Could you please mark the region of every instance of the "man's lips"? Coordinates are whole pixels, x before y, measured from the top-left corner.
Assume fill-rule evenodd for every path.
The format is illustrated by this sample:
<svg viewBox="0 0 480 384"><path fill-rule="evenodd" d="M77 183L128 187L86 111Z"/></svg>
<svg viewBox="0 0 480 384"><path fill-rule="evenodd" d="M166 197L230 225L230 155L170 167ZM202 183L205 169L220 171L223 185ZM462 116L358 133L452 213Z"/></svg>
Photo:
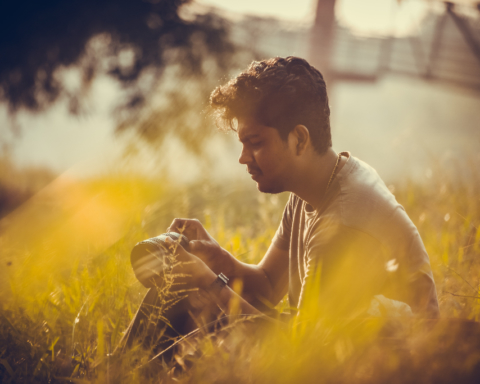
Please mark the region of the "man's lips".
<svg viewBox="0 0 480 384"><path fill-rule="evenodd" d="M252 176L250 177L254 180L259 177L262 173L259 169L247 169L247 172Z"/></svg>
<svg viewBox="0 0 480 384"><path fill-rule="evenodd" d="M247 169L247 171L252 177L255 176L262 174L260 173L262 172L258 169Z"/></svg>

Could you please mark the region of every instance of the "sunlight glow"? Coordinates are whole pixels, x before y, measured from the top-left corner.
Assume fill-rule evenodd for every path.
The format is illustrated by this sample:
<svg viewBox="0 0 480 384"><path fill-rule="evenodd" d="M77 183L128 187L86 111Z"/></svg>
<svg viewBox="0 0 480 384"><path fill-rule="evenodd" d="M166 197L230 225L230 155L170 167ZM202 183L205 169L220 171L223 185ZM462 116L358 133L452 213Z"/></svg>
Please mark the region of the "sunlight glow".
<svg viewBox="0 0 480 384"><path fill-rule="evenodd" d="M294 2L286 0L264 0L260 1L256 0L244 0L240 1L236 0L198 0L197 2L204 5L211 6L222 9L229 12L267 17L273 17L293 21L304 21L310 24L313 20L316 1L312 0L298 0Z"/></svg>
<svg viewBox="0 0 480 384"><path fill-rule="evenodd" d="M422 18L429 9L433 7L430 1L404 0L400 5L397 0L337 0L336 7L336 17L341 24L350 28L359 35L407 35L417 31ZM317 0L298 0L294 2L284 0L280 1L270 0L259 1L251 0L238 1L234 0L198 0L199 4L215 7L231 13L254 15L262 17L273 17L289 21L310 25L314 19Z"/></svg>

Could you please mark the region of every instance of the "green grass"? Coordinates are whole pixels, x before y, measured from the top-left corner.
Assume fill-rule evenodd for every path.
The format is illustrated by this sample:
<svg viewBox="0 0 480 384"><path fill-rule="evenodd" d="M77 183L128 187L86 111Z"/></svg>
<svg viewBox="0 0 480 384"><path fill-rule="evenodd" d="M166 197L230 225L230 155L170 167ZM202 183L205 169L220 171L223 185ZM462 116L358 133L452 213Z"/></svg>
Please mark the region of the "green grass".
<svg viewBox="0 0 480 384"><path fill-rule="evenodd" d="M253 185L216 186L204 181L187 187L125 175L78 182L64 181L24 204L4 219L0 241L2 249L0 278L3 291L0 318L0 381L5 383L44 382L171 382L199 383L225 382L280 383L363 382L368 383L403 382L474 382L480 375L480 332L476 323L458 326L446 321L435 327L426 322L411 320L347 319L334 321L320 314L306 313L286 326L256 329L249 321L237 320L228 335L206 336L199 340L196 354L177 357L176 363L161 367L148 363L150 352L139 347L122 357L110 357L146 291L135 279L129 263L129 252L136 242L163 232L174 217L197 217L222 246L244 261L256 264L263 256L278 225L287 195L271 196L258 194ZM479 321L480 310L480 178L475 167L463 164L462 172L437 171L423 183L407 181L395 186L395 195L417 226L430 256L443 318ZM181 369L194 363L189 370Z"/></svg>

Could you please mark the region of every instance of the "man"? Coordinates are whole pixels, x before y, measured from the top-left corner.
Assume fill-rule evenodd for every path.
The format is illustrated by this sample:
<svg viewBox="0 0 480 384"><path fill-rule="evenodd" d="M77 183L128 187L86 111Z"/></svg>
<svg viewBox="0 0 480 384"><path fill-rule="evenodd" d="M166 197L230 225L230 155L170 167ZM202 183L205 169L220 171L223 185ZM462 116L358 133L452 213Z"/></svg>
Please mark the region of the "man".
<svg viewBox="0 0 480 384"><path fill-rule="evenodd" d="M218 87L212 92L210 102L219 125L234 130L243 146L239 162L245 166L261 192L270 193L291 192L281 223L264 258L257 266L240 262L225 250L208 234L199 221L190 219L175 219L168 230L181 231L191 240L190 254L178 247L180 260L196 260L184 272L191 275L188 286L199 288L200 295L212 298L222 307L237 295L216 277L221 273L232 281L241 280L244 288L240 302L241 312L255 314L258 308L274 307L288 291L289 304L293 311L301 310L309 298L308 288L315 281L319 282L310 293L310 301L318 304L325 311L341 316L356 314L368 305L374 295L380 294L408 304L414 313L427 317L438 317L438 302L428 256L415 226L387 188L374 169L346 152L337 154L332 148L329 118L330 113L325 83L321 73L302 59L291 57L277 58L252 63L247 70L225 85Z"/></svg>
<svg viewBox="0 0 480 384"><path fill-rule="evenodd" d="M173 241L169 241L179 262L172 270L182 291L193 289L183 307L161 315L187 334L200 323L206 324L217 317L218 307L228 314L235 307L235 314L256 315L268 313L287 293L292 314L303 313L335 318L368 315L368 309L375 295L383 295L382 302L391 299L406 303L417 316L436 318L439 313L436 292L428 257L416 228L375 171L366 164L345 152L337 154L332 148L329 119L330 113L325 83L321 73L301 58L287 57L253 62L246 71L212 93L210 101L220 126L235 130L243 147L238 161L245 166L261 192L270 193L291 192L281 223L264 258L258 265L242 263L221 247L196 219L175 219L168 230L182 233L190 239L189 252ZM157 292L151 288L124 338L127 348L144 328L151 335L165 326L149 319L159 299ZM240 296L228 286L235 280L243 287ZM189 323L189 313L197 318Z"/></svg>

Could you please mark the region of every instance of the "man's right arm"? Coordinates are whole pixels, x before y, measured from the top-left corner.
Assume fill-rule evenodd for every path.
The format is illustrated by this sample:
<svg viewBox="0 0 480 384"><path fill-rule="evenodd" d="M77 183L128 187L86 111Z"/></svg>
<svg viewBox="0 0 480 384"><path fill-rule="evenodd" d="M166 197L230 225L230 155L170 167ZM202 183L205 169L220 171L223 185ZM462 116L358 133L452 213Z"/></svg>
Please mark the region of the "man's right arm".
<svg viewBox="0 0 480 384"><path fill-rule="evenodd" d="M258 265L244 263L236 259L231 279L231 281L237 279L241 280L243 285L243 291L242 296L253 305L260 308L266 306L272 308L284 297L287 292L288 286L288 268L289 264L288 255L288 250L284 250L279 248L272 243L264 257Z"/></svg>
<svg viewBox="0 0 480 384"><path fill-rule="evenodd" d="M283 250L272 243L264 257L258 265L243 263L221 247L208 233L199 221L195 219L175 219L168 230L184 233L190 240L190 252L197 256L207 264L216 274L223 273L230 279L230 285L234 285L236 280L240 280L243 286L242 297L251 304L260 308L265 307L273 308L283 297L286 293L288 288L288 250Z"/></svg>

